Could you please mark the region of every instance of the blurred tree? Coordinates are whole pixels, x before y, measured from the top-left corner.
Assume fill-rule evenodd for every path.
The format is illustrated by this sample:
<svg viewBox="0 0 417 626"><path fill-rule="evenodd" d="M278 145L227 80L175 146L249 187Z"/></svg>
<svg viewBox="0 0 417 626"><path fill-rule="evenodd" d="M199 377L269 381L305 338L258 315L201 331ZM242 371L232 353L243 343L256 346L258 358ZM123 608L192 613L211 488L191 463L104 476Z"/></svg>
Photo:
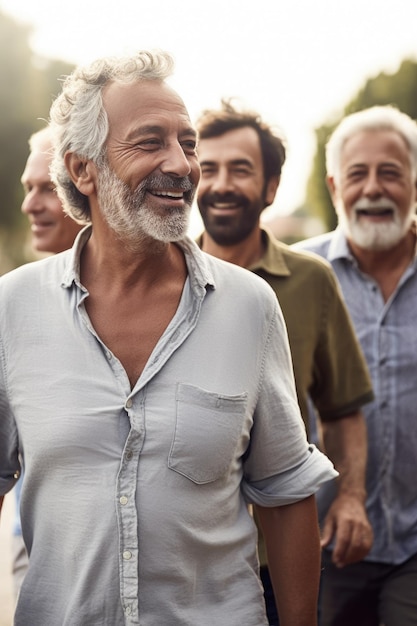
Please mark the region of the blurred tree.
<svg viewBox="0 0 417 626"><path fill-rule="evenodd" d="M339 118L325 124L316 130L316 137L317 147L306 189L306 204L309 208L310 214L324 221L326 230L333 230L337 224L337 220L326 185L325 178L326 173L325 164L325 145L332 131L345 115L376 105L394 105L414 119L417 119L417 62L409 59L402 62L397 72L393 74L381 73L375 77L368 80L351 102L347 104Z"/></svg>
<svg viewBox="0 0 417 626"><path fill-rule="evenodd" d="M3 87L0 91L0 185L1 192L0 205L0 274L30 259L29 250L25 244L28 220L21 215L20 208L23 196L20 180L28 153L28 139L31 134L42 127L47 119L52 100L60 91L59 77L72 71L73 66L62 61L52 60L41 60L32 53L29 42L32 27L17 22L12 18L0 12L0 83Z"/></svg>

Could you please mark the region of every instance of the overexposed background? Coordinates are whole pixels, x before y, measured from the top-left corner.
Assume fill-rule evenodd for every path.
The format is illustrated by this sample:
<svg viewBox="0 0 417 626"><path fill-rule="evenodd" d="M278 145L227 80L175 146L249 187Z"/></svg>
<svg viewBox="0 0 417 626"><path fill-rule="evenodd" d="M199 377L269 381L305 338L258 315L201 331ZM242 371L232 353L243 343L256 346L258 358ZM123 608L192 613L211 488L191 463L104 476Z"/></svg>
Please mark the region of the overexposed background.
<svg viewBox="0 0 417 626"><path fill-rule="evenodd" d="M301 204L315 146L314 129L338 114L368 79L383 71L393 74L405 58L417 59L417 0L351 0L345 3L327 0L211 0L207 2L196 0L112 0L73 0L65 3L59 0L0 0L0 9L22 22L32 25L31 47L39 56L57 58L78 64L88 62L100 56L127 54L143 48L164 48L176 59L176 72L171 82L186 102L193 121L204 108L217 106L221 97L239 97L245 105L259 111L267 121L281 128L288 141L288 157L277 199L266 215L289 213Z"/></svg>
<svg viewBox="0 0 417 626"><path fill-rule="evenodd" d="M70 0L0 0L0 9L21 22L31 26L31 45L37 56L62 59L74 63L86 63L99 56L127 54L143 48L161 48L170 52L176 60L176 72L171 82L186 102L193 121L204 108L218 106L221 97L238 97L248 107L258 110L266 121L282 129L288 144L288 156L276 201L268 211L269 215L289 213L302 203L315 147L314 129L336 117L368 79L382 72L394 73L405 58L417 60L417 0L350 0L344 3L333 0L158 0ZM0 527L0 626L11 626L10 538L13 498L8 496ZM194 212L191 227L194 235L200 227L198 215Z"/></svg>

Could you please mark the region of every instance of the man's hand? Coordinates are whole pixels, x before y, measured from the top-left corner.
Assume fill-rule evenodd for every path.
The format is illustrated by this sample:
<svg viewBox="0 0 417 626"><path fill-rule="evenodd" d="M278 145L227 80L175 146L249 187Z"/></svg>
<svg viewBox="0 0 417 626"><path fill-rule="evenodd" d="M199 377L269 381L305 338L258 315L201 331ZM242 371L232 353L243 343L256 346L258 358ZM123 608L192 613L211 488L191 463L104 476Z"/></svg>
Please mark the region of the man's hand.
<svg viewBox="0 0 417 626"><path fill-rule="evenodd" d="M362 560L368 553L372 546L373 540L373 531L367 517L364 505L361 499L352 494L344 493L340 493L333 502L325 518L322 533L321 542L321 546L325 547L334 539L335 543L332 555L332 560L335 565L340 568L352 563Z"/></svg>
<svg viewBox="0 0 417 626"><path fill-rule="evenodd" d="M367 517L365 506L366 499L365 476L367 453L367 435L365 421L361 412L358 411L343 418L322 423L325 451L339 472L339 476L337 480L338 492L324 520L321 543L323 547L334 541L332 561L338 568L362 560L368 553L373 543L373 532Z"/></svg>

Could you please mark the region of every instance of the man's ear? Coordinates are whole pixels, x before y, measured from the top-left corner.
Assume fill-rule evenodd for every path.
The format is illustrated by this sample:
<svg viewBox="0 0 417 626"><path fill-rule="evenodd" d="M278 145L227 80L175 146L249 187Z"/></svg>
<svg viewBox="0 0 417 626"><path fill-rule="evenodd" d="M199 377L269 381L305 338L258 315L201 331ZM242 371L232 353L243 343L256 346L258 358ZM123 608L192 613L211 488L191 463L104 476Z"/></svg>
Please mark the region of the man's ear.
<svg viewBox="0 0 417 626"><path fill-rule="evenodd" d="M72 181L80 192L87 196L92 195L96 190L96 179L97 171L95 165L91 160L87 160L80 157L75 153L67 152L64 157L64 162Z"/></svg>
<svg viewBox="0 0 417 626"><path fill-rule="evenodd" d="M336 206L337 195L337 191L333 176L327 176L326 179L326 183L334 206Z"/></svg>
<svg viewBox="0 0 417 626"><path fill-rule="evenodd" d="M265 206L269 206L273 203L280 181L280 175L270 177L266 186L265 193Z"/></svg>

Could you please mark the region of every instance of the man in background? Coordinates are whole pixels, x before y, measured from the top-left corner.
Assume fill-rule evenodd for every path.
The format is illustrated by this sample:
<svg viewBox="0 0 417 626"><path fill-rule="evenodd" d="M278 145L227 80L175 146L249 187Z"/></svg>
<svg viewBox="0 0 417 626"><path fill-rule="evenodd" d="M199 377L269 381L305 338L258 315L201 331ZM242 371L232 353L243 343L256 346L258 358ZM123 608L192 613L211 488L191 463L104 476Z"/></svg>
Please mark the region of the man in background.
<svg viewBox="0 0 417 626"><path fill-rule="evenodd" d="M71 247L77 234L83 227L63 211L62 203L57 194L49 173L52 147L50 131L47 127L31 135L29 142L30 152L21 179L25 194L22 206L22 212L27 215L31 225L31 241L34 251L42 253L58 253ZM15 595L17 598L28 564L28 559L26 549L23 541L20 518L20 497L23 477L22 475L14 490L15 496L15 516L13 529L12 556L12 571Z"/></svg>
<svg viewBox="0 0 417 626"><path fill-rule="evenodd" d="M360 408L373 397L367 368L336 281L329 265L313 255L293 251L273 238L260 224L261 213L274 201L285 159L285 147L280 137L253 112L236 110L230 102L222 102L222 109L205 111L197 122L200 139L198 149L202 175L198 191L198 204L205 228L199 243L203 250L215 256L251 270L266 280L275 291L286 322L291 350L299 405L308 431L308 405L311 398L320 417L326 452L340 472L337 495L325 521L321 545L327 545L334 540L332 558L337 568L363 558L372 544L372 531L365 512L366 428ZM262 538L260 542L261 573L270 625L279 623Z"/></svg>
<svg viewBox="0 0 417 626"><path fill-rule="evenodd" d="M346 116L334 131L326 146L327 181L339 222L335 231L300 243L296 246L318 253L330 262L338 278L369 367L376 399L364 409L368 430L367 511L374 530L374 544L368 555L360 562L341 569L335 568L328 550L323 551L324 568L321 597L322 626L368 626L382 623L386 626L417 626L417 416L417 339L416 322L417 300L416 221L415 215L417 175L417 124L393 106L377 106Z"/></svg>
<svg viewBox="0 0 417 626"><path fill-rule="evenodd" d="M32 247L36 252L45 253L58 253L71 247L76 236L83 226L72 219L63 209L62 204L56 192L55 187L50 178L49 170L52 148L50 131L47 127L31 135L29 142L30 151L21 180L25 194L22 206L22 212L29 217Z"/></svg>

